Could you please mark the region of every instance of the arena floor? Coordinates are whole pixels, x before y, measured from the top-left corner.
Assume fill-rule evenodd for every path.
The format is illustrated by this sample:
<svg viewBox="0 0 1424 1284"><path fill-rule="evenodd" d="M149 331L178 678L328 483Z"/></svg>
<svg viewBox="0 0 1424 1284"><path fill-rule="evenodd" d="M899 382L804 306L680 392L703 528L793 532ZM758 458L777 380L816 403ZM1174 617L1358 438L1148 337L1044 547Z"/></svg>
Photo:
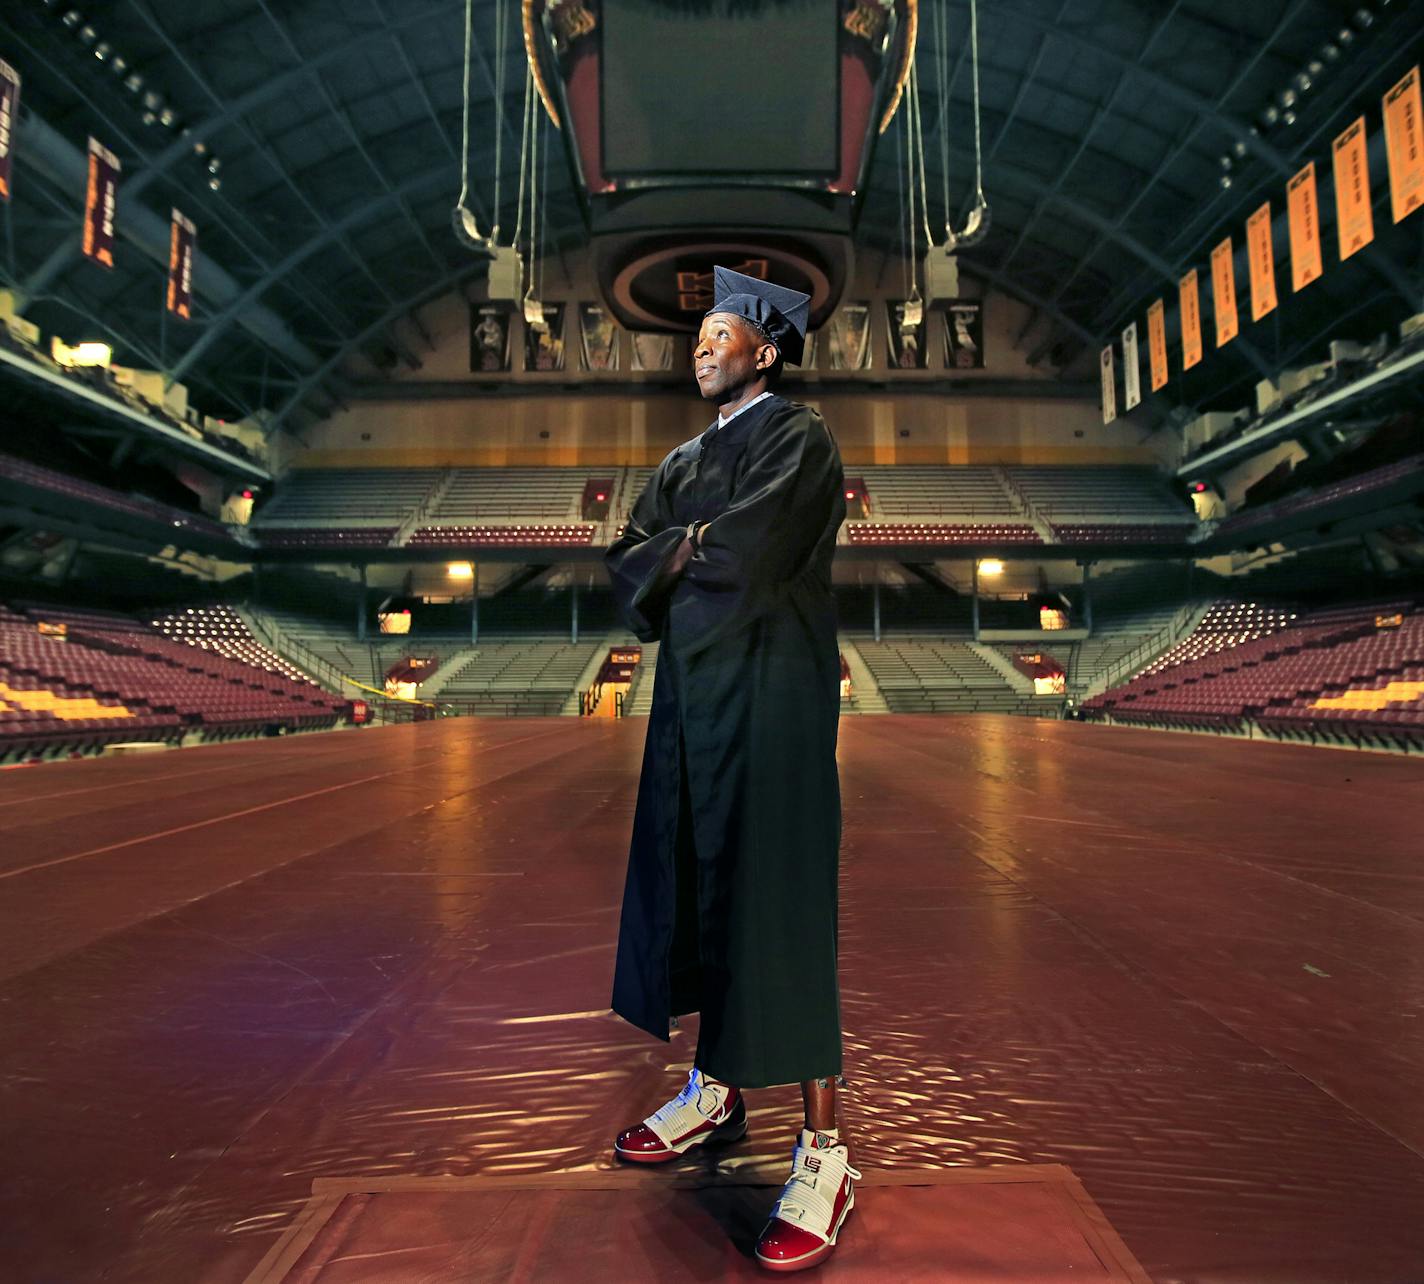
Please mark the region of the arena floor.
<svg viewBox="0 0 1424 1284"><path fill-rule="evenodd" d="M619 901L645 721L466 719L0 772L0 1223L6 1281L244 1281L308 1204L314 1179L607 1174L612 1136L673 1094L685 1078L695 1017L665 1047L607 1012ZM866 1182L963 1167L1066 1166L1151 1279L1261 1284L1424 1279L1424 865L1424 763L1417 759L987 715L843 719L842 991L847 1050L844 1120ZM991 1226L978 1244L931 1221L911 1250L931 1273L895 1272L893 1239L880 1245L882 1278L1019 1279L993 1266ZM726 1240L750 1276L748 1222L719 1226L707 1201L641 1227L675 1258ZM790 1087L754 1092L743 1156L785 1166L800 1099ZM326 1278L417 1279L419 1262L394 1244L374 1267ZM869 1203L846 1224L844 1253L875 1224ZM583 1280L606 1279L594 1221ZM839 1254L821 1274L850 1279Z"/></svg>

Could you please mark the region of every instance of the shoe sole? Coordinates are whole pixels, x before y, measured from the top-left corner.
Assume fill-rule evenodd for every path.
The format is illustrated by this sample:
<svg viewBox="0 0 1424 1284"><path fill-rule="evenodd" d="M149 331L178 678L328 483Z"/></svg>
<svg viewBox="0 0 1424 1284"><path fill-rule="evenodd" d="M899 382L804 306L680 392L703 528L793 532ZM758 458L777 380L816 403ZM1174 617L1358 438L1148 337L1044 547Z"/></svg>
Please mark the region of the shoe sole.
<svg viewBox="0 0 1424 1284"><path fill-rule="evenodd" d="M804 1257L790 1261L765 1258L758 1253L755 1254L758 1264L768 1270L785 1273L803 1270L817 1265L829 1257L835 1247L840 1229L844 1227L846 1220L854 1206L854 1193L853 1191L835 1229L825 1244Z"/></svg>
<svg viewBox="0 0 1424 1284"><path fill-rule="evenodd" d="M624 1161L648 1164L668 1163L701 1147L718 1147L730 1145L744 1138L748 1130L748 1121L744 1117L739 1124L723 1129L714 1130L704 1141L693 1143L683 1150L671 1150L653 1153L624 1151L615 1144L614 1151L616 1157Z"/></svg>

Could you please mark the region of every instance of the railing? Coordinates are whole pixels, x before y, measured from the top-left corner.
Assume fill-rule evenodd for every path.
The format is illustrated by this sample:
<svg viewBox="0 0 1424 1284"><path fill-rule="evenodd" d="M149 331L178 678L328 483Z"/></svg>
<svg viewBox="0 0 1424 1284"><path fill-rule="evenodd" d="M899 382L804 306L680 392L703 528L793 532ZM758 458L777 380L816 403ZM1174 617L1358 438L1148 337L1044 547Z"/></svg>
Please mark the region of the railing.
<svg viewBox="0 0 1424 1284"><path fill-rule="evenodd" d="M879 523L892 516L897 518L926 516L994 519L994 524L1011 524L1028 526L1032 523L1023 514L1006 508L1004 504L989 505L946 501L909 502L896 499L878 500L872 496L865 506L866 516L863 520Z"/></svg>
<svg viewBox="0 0 1424 1284"><path fill-rule="evenodd" d="M1193 512L1183 511L1178 514L1164 513L1161 509L1146 512L1132 506L1118 503L1098 505L1083 509L1076 504L1070 508L1062 504L1050 505L1038 504L1037 509L1049 522L1080 524L1100 524L1103 517L1120 517L1141 525L1183 525L1194 523L1198 520Z"/></svg>
<svg viewBox="0 0 1424 1284"><path fill-rule="evenodd" d="M427 515L426 524L432 526L467 525L492 517L515 520L528 517L555 518L568 522L586 520L579 516L577 499L568 499L561 501L544 501L515 505L508 503L485 503L456 513L442 512L434 516ZM442 505L448 504L450 498L448 494L441 501Z"/></svg>
<svg viewBox="0 0 1424 1284"><path fill-rule="evenodd" d="M1112 687L1124 673L1132 671L1150 658L1164 652L1179 641L1187 622L1199 607L1200 603L1188 603L1176 611L1169 623L1107 667L1084 691L1084 698L1089 698Z"/></svg>

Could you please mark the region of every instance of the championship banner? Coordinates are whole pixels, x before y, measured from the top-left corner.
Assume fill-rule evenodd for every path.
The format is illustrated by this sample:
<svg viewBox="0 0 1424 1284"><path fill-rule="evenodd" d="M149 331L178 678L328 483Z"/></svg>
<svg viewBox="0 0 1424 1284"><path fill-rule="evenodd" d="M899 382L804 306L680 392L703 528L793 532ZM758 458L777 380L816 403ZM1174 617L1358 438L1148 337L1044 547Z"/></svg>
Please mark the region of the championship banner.
<svg viewBox="0 0 1424 1284"><path fill-rule="evenodd" d="M1297 292L1322 275L1322 263L1315 167L1312 160L1292 177L1288 185L1288 214L1293 292Z"/></svg>
<svg viewBox="0 0 1424 1284"><path fill-rule="evenodd" d="M1335 139L1333 145L1333 160L1340 257L1343 261L1371 242L1374 236L1369 186L1365 119L1362 115Z"/></svg>
<svg viewBox="0 0 1424 1284"><path fill-rule="evenodd" d="M1232 243L1229 234L1211 250L1211 264L1216 348L1222 347L1236 336L1239 330L1237 310Z"/></svg>
<svg viewBox="0 0 1424 1284"><path fill-rule="evenodd" d="M1153 392L1160 390L1168 381L1168 367L1165 328L1165 314L1163 301L1159 299L1149 307L1147 315L1150 376L1150 385Z"/></svg>
<svg viewBox="0 0 1424 1284"><path fill-rule="evenodd" d="M673 340L671 335L636 333L632 337L632 369L639 371L664 371L673 369Z"/></svg>
<svg viewBox="0 0 1424 1284"><path fill-rule="evenodd" d="M477 373L494 373L507 372L510 368L510 309L506 303L484 303L471 305L470 370Z"/></svg>
<svg viewBox="0 0 1424 1284"><path fill-rule="evenodd" d="M963 369L981 369L985 366L983 335L983 299L951 299L944 304L945 341L944 364L946 368Z"/></svg>
<svg viewBox="0 0 1424 1284"><path fill-rule="evenodd" d="M848 303L842 305L831 319L828 328L828 343L832 370L859 370L869 368L871 363L870 332L870 306L865 303Z"/></svg>
<svg viewBox="0 0 1424 1284"><path fill-rule="evenodd" d="M803 358L798 369L804 372L816 370L818 357L819 343L819 331L810 331L805 337L803 345Z"/></svg>
<svg viewBox="0 0 1424 1284"><path fill-rule="evenodd" d="M1141 400L1137 325L1134 320L1122 332L1123 365L1124 369L1124 410L1129 411L1139 405Z"/></svg>
<svg viewBox="0 0 1424 1284"><path fill-rule="evenodd" d="M20 74L6 62L0 59L0 200L10 201L14 134L17 119L21 82Z"/></svg>
<svg viewBox="0 0 1424 1284"><path fill-rule="evenodd" d="M91 137L88 141L88 170L83 233L83 254L110 269L115 265L113 256L117 187L121 166L116 156Z"/></svg>
<svg viewBox="0 0 1424 1284"><path fill-rule="evenodd" d="M565 365L565 347L563 339L565 305L561 303L544 303L540 305L542 313L542 327L530 322L526 303L526 321L524 329L525 345L525 371L562 371Z"/></svg>
<svg viewBox="0 0 1424 1284"><path fill-rule="evenodd" d="M1418 64L1384 95L1383 110L1391 194L1393 221L1397 224L1424 203L1424 140L1421 136L1421 95Z"/></svg>
<svg viewBox="0 0 1424 1284"><path fill-rule="evenodd" d="M1113 363L1113 347L1109 345L1101 349L1100 358L1102 405L1102 419L1104 426L1112 423L1116 417L1116 396Z"/></svg>
<svg viewBox="0 0 1424 1284"><path fill-rule="evenodd" d="M1179 307L1184 371L1193 367L1201 361L1203 352L1202 341L1198 273L1194 267L1179 280Z"/></svg>
<svg viewBox="0 0 1424 1284"><path fill-rule="evenodd" d="M1247 219L1247 241L1252 321L1258 321L1277 307L1270 202L1266 201Z"/></svg>
<svg viewBox="0 0 1424 1284"><path fill-rule="evenodd" d="M907 304L902 301L887 301L887 335L891 368L908 369L924 368L926 364L925 338L925 325L923 305L917 302L913 307L918 310L918 321L906 324Z"/></svg>
<svg viewBox="0 0 1424 1284"><path fill-rule="evenodd" d="M183 320L191 320L192 298L192 278L196 241L196 226L175 207L172 213L166 307Z"/></svg>
<svg viewBox="0 0 1424 1284"><path fill-rule="evenodd" d="M589 303L579 303L579 319L582 365L585 370L615 370L619 368L618 330L609 314L600 305Z"/></svg>

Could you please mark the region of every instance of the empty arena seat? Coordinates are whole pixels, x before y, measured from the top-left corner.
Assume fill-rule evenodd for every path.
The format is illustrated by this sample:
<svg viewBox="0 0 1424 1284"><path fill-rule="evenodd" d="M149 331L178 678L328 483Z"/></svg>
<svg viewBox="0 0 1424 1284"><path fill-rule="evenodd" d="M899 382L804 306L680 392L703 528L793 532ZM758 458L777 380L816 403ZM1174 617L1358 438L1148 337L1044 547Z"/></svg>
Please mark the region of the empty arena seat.
<svg viewBox="0 0 1424 1284"><path fill-rule="evenodd" d="M596 527L592 524L546 525L511 524L507 525L450 525L421 527L412 534L408 542L409 547L449 546L454 547L522 546L583 546L593 543Z"/></svg>
<svg viewBox="0 0 1424 1284"><path fill-rule="evenodd" d="M903 545L918 544L981 544L986 542L1016 544L1042 544L1042 538L1031 525L1022 523L967 524L961 523L913 523L847 522L846 527L849 542L856 545L867 544Z"/></svg>
<svg viewBox="0 0 1424 1284"><path fill-rule="evenodd" d="M1248 718L1267 728L1363 726L1415 728L1424 709L1424 613L1413 599L1389 599L1354 603L1313 611L1296 612L1239 603L1218 603L1189 638L1127 682L1084 702L1086 712L1125 721L1182 725L1235 725ZM1381 627L1376 621L1401 617L1396 627Z"/></svg>
<svg viewBox="0 0 1424 1284"><path fill-rule="evenodd" d="M176 642L129 616L93 609L30 604L9 608L0 619L0 682L11 695L0 694L6 717L0 725L8 750L17 736L36 746L59 740L81 748L121 739L172 739L189 729L219 731L330 726L345 712L345 701L275 667L261 667L190 642ZM64 629L62 637L40 632L41 623L53 630ZM96 713L94 706L127 712Z"/></svg>
<svg viewBox="0 0 1424 1284"><path fill-rule="evenodd" d="M398 529L394 526L344 527L321 528L313 527L276 527L264 526L257 530L261 542L265 547L280 548L365 548L384 547L390 544Z"/></svg>

